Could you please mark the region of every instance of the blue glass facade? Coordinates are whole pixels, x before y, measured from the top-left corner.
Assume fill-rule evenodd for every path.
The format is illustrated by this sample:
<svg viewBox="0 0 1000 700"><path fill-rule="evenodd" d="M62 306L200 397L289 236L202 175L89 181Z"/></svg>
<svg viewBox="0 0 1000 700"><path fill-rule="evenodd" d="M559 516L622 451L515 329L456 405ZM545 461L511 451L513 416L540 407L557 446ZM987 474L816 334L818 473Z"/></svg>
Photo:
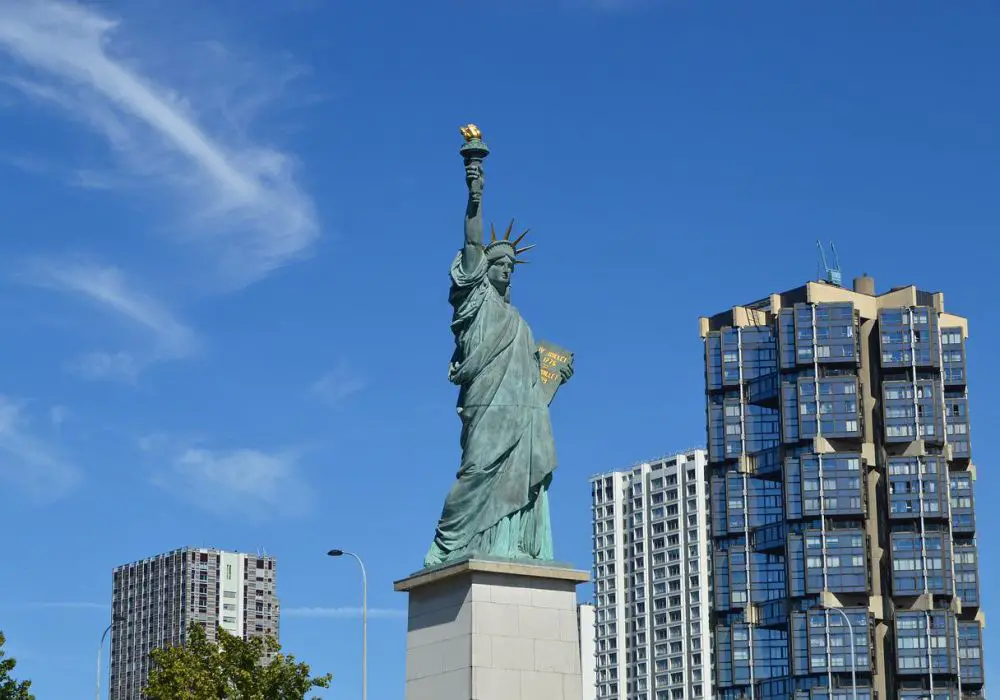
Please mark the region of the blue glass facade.
<svg viewBox="0 0 1000 700"><path fill-rule="evenodd" d="M941 311L933 296L908 287L913 305L888 304L886 299L813 284L704 321L717 673L715 698L730 699L842 700L885 698L947 700L980 697L983 689L978 569L969 432L964 321Z"/></svg>
<svg viewBox="0 0 1000 700"><path fill-rule="evenodd" d="M982 637L978 612L980 597L973 497L974 472L970 468L969 418L966 379L965 332L954 320L929 305L881 309L878 317L886 472L888 484L891 590L897 613L894 618L895 650L894 666L900 698L979 698L983 691Z"/></svg>

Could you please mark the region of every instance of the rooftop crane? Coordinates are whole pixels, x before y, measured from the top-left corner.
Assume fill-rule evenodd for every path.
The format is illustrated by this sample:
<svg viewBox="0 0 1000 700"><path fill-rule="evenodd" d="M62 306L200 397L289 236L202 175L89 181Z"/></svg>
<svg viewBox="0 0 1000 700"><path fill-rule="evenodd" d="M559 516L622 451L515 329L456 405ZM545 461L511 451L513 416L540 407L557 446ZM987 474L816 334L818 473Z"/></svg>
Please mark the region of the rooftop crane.
<svg viewBox="0 0 1000 700"><path fill-rule="evenodd" d="M842 286L842 275L839 263L839 258L834 244L831 240L830 246L832 265L828 263L825 251L821 242L817 239L817 246L819 254L819 264L821 267L821 278L828 283L837 286Z"/></svg>

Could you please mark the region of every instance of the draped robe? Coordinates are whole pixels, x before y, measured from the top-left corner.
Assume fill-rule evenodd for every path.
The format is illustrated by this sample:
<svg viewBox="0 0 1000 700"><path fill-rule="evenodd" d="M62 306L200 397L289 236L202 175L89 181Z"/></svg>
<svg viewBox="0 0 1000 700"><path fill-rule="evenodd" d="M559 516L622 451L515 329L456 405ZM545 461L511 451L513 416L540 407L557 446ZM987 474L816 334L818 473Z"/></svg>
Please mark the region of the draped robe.
<svg viewBox="0 0 1000 700"><path fill-rule="evenodd" d="M541 390L538 349L529 327L515 307L503 299L487 278L488 261L482 256L476 270L465 272L460 253L452 264L450 301L454 310L452 328L457 345L448 378L460 387L457 409L462 423L462 459L457 479L447 497L431 548L425 559L425 566L433 566L470 555L551 560L553 556L547 491L557 462L548 408Z"/></svg>

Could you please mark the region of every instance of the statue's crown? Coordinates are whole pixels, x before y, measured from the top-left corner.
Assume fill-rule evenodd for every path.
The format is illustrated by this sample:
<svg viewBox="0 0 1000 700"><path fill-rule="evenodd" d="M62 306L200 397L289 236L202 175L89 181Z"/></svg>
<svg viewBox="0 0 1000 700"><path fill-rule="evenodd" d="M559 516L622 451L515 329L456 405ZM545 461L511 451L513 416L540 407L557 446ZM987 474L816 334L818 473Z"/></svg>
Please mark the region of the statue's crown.
<svg viewBox="0 0 1000 700"><path fill-rule="evenodd" d="M533 244L518 248L518 246L531 229L525 229L514 241L510 240L514 225L514 220L512 220L502 238L498 240L495 228L491 222L491 238L489 243L484 246L484 252L488 261L491 262L503 256L508 256L514 259L515 264L523 264L527 262L517 257L536 246Z"/></svg>

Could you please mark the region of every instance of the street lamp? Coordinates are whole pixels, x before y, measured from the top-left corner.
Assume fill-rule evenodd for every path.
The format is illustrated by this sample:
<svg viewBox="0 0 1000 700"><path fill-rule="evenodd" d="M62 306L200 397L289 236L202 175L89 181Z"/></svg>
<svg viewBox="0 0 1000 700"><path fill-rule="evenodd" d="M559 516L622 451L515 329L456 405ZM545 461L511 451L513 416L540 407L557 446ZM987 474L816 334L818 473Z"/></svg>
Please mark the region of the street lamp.
<svg viewBox="0 0 1000 700"><path fill-rule="evenodd" d="M857 700L856 658L855 645L855 638L853 626L848 615L842 609L833 607L830 607L825 610L831 610L840 614L843 618L847 626L848 632L850 639L851 663L852 687L852 700Z"/></svg>
<svg viewBox="0 0 1000 700"><path fill-rule="evenodd" d="M116 622L120 622L124 620L124 617L119 615L113 615L112 621L104 631L101 637L101 641L97 653L97 674L95 700L101 700L101 673L102 669L101 658L103 646L108 633Z"/></svg>
<svg viewBox="0 0 1000 700"><path fill-rule="evenodd" d="M349 556L355 559L359 564L362 576L363 597L362 608L362 621L363 627L362 650L362 700L367 700L367 614L368 610L367 597L367 577L364 564L360 557L354 553L338 549L333 549L328 552L328 556L335 557Z"/></svg>

